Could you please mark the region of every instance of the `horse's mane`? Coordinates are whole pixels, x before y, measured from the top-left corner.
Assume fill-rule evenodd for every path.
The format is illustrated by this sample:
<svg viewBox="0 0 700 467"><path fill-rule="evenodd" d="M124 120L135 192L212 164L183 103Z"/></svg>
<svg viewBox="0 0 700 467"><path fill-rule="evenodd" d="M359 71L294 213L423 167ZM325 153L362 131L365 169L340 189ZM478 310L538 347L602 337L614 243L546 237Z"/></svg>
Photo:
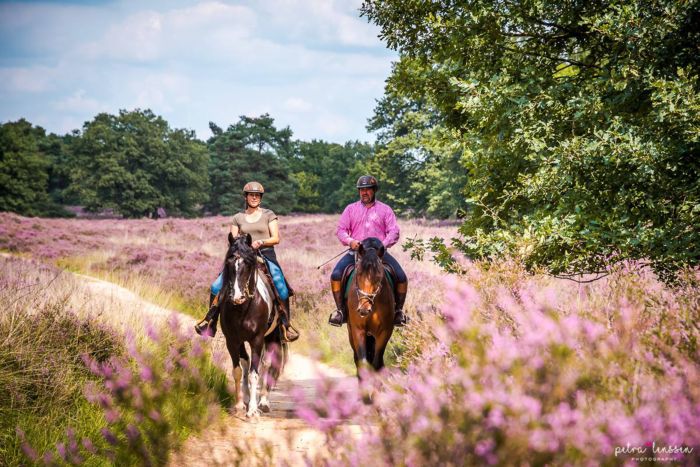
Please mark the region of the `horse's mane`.
<svg viewBox="0 0 700 467"><path fill-rule="evenodd" d="M239 235L234 239L234 243L231 246L227 255L227 259L234 254L235 254L237 251L245 263L249 264L255 264L256 260L256 256L255 252L251 246L247 242L247 235Z"/></svg>
<svg viewBox="0 0 700 467"><path fill-rule="evenodd" d="M245 263L250 266L254 266L256 261L255 252L251 246L247 242L247 237L244 233L234 238L228 249L224 260L223 275L223 283L228 284L231 279L229 269L227 266L229 259L238 253Z"/></svg>
<svg viewBox="0 0 700 467"><path fill-rule="evenodd" d="M358 273L371 275L370 276L373 280L377 281L382 279L383 269L382 261L379 255L380 250L383 253L384 246L378 238L371 237L362 241L363 251L360 260Z"/></svg>

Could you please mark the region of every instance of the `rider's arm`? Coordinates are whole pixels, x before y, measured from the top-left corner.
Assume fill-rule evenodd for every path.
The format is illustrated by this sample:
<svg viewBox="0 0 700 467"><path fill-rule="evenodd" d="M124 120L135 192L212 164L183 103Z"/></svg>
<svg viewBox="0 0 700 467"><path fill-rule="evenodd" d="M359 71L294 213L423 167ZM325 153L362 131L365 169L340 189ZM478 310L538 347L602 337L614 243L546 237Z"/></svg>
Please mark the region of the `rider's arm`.
<svg viewBox="0 0 700 467"><path fill-rule="evenodd" d="M399 238L400 232L397 222L396 217L392 209L387 205L386 210L384 217L385 233L385 237L383 241L386 248L389 248L397 243Z"/></svg>
<svg viewBox="0 0 700 467"><path fill-rule="evenodd" d="M351 235L351 218L352 204L349 204L344 210L339 220L336 232L336 236L342 244L349 247L354 240Z"/></svg>
<svg viewBox="0 0 700 467"><path fill-rule="evenodd" d="M270 231L270 238L262 240L263 244L261 246L269 247L276 245L280 243L279 228L277 219L274 219L269 222L268 226Z"/></svg>
<svg viewBox="0 0 700 467"><path fill-rule="evenodd" d="M239 231L239 229L238 225L234 223L230 226L230 230L231 234L235 237L238 235Z"/></svg>

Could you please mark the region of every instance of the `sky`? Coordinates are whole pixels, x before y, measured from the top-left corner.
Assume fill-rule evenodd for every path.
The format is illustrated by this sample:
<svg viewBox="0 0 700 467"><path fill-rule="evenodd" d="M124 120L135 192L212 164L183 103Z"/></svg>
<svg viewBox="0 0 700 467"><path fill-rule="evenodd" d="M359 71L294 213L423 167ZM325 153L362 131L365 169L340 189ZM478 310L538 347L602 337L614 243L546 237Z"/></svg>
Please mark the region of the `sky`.
<svg viewBox="0 0 700 467"><path fill-rule="evenodd" d="M340 143L352 140L371 141L376 138L365 129L397 54L387 49L378 37L378 28L359 16L360 0L197 0L47 1L0 2L0 123L22 118L60 135L79 129L101 111L116 115L120 110L149 109L165 118L172 128L192 129L203 141L210 137L209 121L223 128L236 123L241 115L254 116L269 113L278 128L289 126L298 140L320 139Z"/></svg>

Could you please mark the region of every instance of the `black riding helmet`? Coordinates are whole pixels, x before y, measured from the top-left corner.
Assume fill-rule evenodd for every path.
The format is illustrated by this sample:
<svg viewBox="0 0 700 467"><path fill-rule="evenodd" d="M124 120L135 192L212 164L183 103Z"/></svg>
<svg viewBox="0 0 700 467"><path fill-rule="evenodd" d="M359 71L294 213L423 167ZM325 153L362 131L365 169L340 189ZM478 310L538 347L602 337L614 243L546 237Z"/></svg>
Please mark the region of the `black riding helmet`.
<svg viewBox="0 0 700 467"><path fill-rule="evenodd" d="M373 176L369 175L364 175L359 177L356 184L356 189L367 188L374 188L375 192L379 190L377 179Z"/></svg>

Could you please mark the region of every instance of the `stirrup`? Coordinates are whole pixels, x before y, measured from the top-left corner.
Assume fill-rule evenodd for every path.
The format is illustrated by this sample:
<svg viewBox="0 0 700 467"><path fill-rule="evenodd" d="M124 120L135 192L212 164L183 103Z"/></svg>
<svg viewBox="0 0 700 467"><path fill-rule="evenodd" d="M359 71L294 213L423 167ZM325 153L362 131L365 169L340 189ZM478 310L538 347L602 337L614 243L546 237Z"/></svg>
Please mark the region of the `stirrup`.
<svg viewBox="0 0 700 467"><path fill-rule="evenodd" d="M293 342L297 340L300 336L300 334L296 328L289 322L288 328L283 325L280 326L282 337L282 342Z"/></svg>
<svg viewBox="0 0 700 467"><path fill-rule="evenodd" d="M394 321L394 326L401 327L405 326L409 323L410 319L401 309L397 309L399 310L395 310Z"/></svg>
<svg viewBox="0 0 700 467"><path fill-rule="evenodd" d="M212 330L211 332L211 321L204 318L194 326L195 331L199 336L206 335L213 337L214 335Z"/></svg>
<svg viewBox="0 0 700 467"><path fill-rule="evenodd" d="M332 312L329 318L328 322L333 326L338 327L342 327L342 325L345 321L344 314L341 310L334 310L336 311ZM333 320L334 316L336 313L340 314L340 322L337 321L339 320Z"/></svg>

